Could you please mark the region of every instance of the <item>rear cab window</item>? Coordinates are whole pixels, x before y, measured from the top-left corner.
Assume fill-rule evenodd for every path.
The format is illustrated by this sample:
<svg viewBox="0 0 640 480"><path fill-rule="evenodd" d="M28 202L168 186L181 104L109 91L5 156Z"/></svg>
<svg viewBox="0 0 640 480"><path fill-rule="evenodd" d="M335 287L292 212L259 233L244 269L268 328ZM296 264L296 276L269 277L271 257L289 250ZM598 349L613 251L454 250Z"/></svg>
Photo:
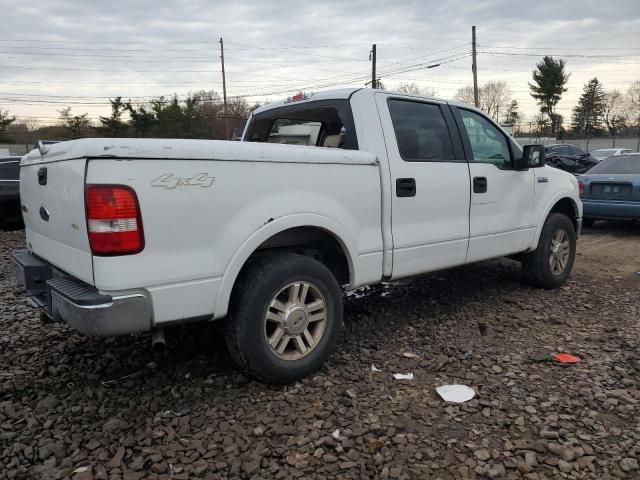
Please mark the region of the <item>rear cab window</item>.
<svg viewBox="0 0 640 480"><path fill-rule="evenodd" d="M358 150L358 142L350 104L346 99L330 100L308 101L297 103L293 102L280 107L267 110L254 115L244 137L244 141L303 145Z"/></svg>

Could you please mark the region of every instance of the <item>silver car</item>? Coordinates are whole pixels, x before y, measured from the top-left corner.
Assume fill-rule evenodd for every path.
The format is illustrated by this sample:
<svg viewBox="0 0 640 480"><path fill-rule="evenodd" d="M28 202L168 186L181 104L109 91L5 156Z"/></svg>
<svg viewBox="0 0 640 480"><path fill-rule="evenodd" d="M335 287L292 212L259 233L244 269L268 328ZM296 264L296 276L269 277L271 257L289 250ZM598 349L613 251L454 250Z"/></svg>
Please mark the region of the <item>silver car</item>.
<svg viewBox="0 0 640 480"><path fill-rule="evenodd" d="M600 161L606 158L613 156L618 156L624 154L636 153L632 150L627 148L610 148L608 149L598 149L590 152L591 155L595 160Z"/></svg>

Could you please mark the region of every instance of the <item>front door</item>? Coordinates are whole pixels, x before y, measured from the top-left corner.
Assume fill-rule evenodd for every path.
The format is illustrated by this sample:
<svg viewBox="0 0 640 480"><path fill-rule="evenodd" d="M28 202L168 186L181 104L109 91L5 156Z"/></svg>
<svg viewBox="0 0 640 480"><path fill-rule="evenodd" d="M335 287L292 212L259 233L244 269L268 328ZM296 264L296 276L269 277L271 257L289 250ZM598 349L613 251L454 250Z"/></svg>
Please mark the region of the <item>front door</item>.
<svg viewBox="0 0 640 480"><path fill-rule="evenodd" d="M521 154L520 150L498 126L479 112L457 107L456 117L464 133L463 138L467 152L471 181L470 238L467 259L468 263L524 251L531 246L536 229L533 214L534 190L534 170L518 171L513 169L513 159L515 154Z"/></svg>
<svg viewBox="0 0 640 480"><path fill-rule="evenodd" d="M398 278L457 265L464 264L468 245L469 225L468 221L470 194L469 174L459 133L449 106L445 103L385 94L377 94L376 98L386 144L392 184L392 201L393 277Z"/></svg>

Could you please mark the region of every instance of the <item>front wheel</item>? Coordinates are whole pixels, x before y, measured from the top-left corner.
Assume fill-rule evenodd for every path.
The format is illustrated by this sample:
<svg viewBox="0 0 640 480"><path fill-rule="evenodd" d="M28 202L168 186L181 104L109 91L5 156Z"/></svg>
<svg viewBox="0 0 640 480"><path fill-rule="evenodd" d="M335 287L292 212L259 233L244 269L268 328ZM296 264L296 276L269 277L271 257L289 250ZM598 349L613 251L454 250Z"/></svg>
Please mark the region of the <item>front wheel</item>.
<svg viewBox="0 0 640 480"><path fill-rule="evenodd" d="M575 260L576 248L576 235L573 223L567 216L557 213L551 213L545 221L536 250L523 256L522 263L525 280L532 285L548 289L557 288L563 285L569 277Z"/></svg>
<svg viewBox="0 0 640 480"><path fill-rule="evenodd" d="M294 254L276 254L255 261L242 275L235 288L231 313L227 326L226 339L229 350L236 363L251 375L268 383L290 383L317 371L333 351L337 343L342 323L342 295L335 277L323 264L310 257Z"/></svg>

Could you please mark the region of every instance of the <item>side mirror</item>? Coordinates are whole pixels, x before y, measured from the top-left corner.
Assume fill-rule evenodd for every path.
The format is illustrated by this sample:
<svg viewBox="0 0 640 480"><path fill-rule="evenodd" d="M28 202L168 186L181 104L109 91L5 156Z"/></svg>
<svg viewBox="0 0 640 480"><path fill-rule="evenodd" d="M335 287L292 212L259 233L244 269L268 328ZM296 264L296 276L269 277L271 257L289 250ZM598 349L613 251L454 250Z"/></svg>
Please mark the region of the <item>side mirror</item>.
<svg viewBox="0 0 640 480"><path fill-rule="evenodd" d="M526 145L523 149L523 153L522 157L515 160L515 170L525 170L529 168L535 168L545 166L545 151L543 145Z"/></svg>

